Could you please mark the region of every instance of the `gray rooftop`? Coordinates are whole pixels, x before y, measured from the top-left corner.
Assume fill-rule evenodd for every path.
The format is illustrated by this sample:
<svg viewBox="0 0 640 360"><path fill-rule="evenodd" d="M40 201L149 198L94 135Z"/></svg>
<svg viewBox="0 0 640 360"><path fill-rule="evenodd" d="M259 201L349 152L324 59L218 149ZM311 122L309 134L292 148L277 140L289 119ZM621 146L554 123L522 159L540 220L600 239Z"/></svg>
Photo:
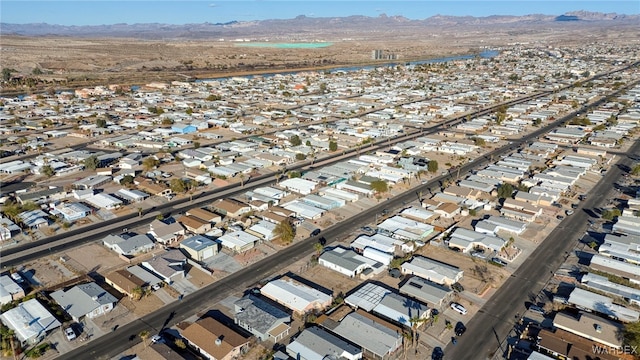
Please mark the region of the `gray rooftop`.
<svg viewBox="0 0 640 360"><path fill-rule="evenodd" d="M401 293L404 293L410 296L427 303L437 305L439 306L441 301L447 297L452 291L452 290L444 286L426 280L416 276L411 278L399 289Z"/></svg>
<svg viewBox="0 0 640 360"><path fill-rule="evenodd" d="M117 299L95 283L94 281L90 283L82 284L73 287L65 292L64 290L59 290L52 293L50 295L65 311L75 318L81 317L91 312L102 305L112 304L117 303Z"/></svg>
<svg viewBox="0 0 640 360"><path fill-rule="evenodd" d="M196 235L182 241L180 246L186 247L195 251L200 251L217 244L216 242L204 236L200 235Z"/></svg>
<svg viewBox="0 0 640 360"><path fill-rule="evenodd" d="M398 332L383 325L356 312L352 312L345 317L333 331L338 335L381 357L386 354L391 353L401 345L403 336Z"/></svg>
<svg viewBox="0 0 640 360"><path fill-rule="evenodd" d="M236 310L235 317L237 321L248 325L259 332L265 334L279 319L285 319L289 320L290 316L284 311L260 298L253 295L247 295L234 303Z"/></svg>
<svg viewBox="0 0 640 360"><path fill-rule="evenodd" d="M301 332L297 339L286 347L289 355L303 359L315 360L316 359L342 359L345 353L350 354L349 358L355 358L356 354L361 354L361 349L339 338L320 327L310 327Z"/></svg>

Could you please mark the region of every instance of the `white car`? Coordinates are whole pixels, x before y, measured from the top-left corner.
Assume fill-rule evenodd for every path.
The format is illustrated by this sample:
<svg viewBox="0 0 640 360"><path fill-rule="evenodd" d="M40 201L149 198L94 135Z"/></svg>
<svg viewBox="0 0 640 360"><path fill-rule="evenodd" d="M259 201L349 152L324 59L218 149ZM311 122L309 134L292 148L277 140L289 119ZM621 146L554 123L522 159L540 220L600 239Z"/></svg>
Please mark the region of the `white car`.
<svg viewBox="0 0 640 360"><path fill-rule="evenodd" d="M76 335L74 331L71 327L69 327L64 330L67 340L70 341L74 340L76 337Z"/></svg>
<svg viewBox="0 0 640 360"><path fill-rule="evenodd" d="M457 312L463 315L466 315L467 313L467 309L462 305L458 303L452 302L454 303L451 303L450 307Z"/></svg>
<svg viewBox="0 0 640 360"><path fill-rule="evenodd" d="M158 343L164 343L164 339L159 335L153 335L150 339L153 344Z"/></svg>

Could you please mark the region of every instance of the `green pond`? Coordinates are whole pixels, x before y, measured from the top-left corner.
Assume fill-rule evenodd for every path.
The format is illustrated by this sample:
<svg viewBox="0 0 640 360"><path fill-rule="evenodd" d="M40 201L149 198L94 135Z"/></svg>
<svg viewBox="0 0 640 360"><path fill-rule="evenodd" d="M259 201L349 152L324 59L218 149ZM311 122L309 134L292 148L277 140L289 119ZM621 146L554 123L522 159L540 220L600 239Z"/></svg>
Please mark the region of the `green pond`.
<svg viewBox="0 0 640 360"><path fill-rule="evenodd" d="M258 42L251 43L243 43L235 44L236 46L245 47L254 47L275 48L279 48L296 49L300 48L304 49L315 48L320 48L327 47L332 45L332 43L328 42L299 43L280 43Z"/></svg>

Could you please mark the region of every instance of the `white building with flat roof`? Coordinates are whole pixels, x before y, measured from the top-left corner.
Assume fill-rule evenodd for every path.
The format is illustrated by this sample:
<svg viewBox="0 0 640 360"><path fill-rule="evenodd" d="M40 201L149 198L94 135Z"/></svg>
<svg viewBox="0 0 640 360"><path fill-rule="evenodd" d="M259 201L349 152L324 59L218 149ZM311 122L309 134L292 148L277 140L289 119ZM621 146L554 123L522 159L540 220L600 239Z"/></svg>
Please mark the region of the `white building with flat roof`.
<svg viewBox="0 0 640 360"><path fill-rule="evenodd" d="M440 284L450 285L461 280L463 276L463 271L454 266L421 256L414 256L411 260L406 262L401 265L401 270L404 275L415 275L430 281Z"/></svg>
<svg viewBox="0 0 640 360"><path fill-rule="evenodd" d="M24 345L36 344L44 339L49 332L61 326L61 323L36 299L31 299L21 303L16 307L6 311L0 315L0 319L9 329L13 330L18 340Z"/></svg>
<svg viewBox="0 0 640 360"><path fill-rule="evenodd" d="M332 296L324 293L316 289L290 279L278 279L269 282L260 289L260 293L264 296L279 303L297 313L302 314L315 310L323 310L330 306L333 300Z"/></svg>

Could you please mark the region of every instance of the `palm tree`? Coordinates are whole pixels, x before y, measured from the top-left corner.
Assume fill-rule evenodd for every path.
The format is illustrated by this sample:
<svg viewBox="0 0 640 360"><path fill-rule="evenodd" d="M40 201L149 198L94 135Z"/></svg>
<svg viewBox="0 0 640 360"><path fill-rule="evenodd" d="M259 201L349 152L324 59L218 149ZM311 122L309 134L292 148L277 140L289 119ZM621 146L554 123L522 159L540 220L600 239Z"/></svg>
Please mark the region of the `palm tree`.
<svg viewBox="0 0 640 360"><path fill-rule="evenodd" d="M150 336L150 332L148 330L144 330L139 333L139 337L141 338L145 348L146 350L146 345L147 347L146 341L149 337Z"/></svg>
<svg viewBox="0 0 640 360"><path fill-rule="evenodd" d="M417 346L417 332L418 328L421 324L427 320L426 318L423 318L419 316L415 316L411 318L410 317L409 321L411 325L412 337L414 350Z"/></svg>
<svg viewBox="0 0 640 360"><path fill-rule="evenodd" d="M142 212L143 208L141 207L139 207L137 208L138 212L138 216L140 217L142 216Z"/></svg>
<svg viewBox="0 0 640 360"><path fill-rule="evenodd" d="M403 332L402 334L403 338L404 359L406 360L407 359L408 349L408 345L411 340L412 342L412 337L411 333L407 332Z"/></svg>
<svg viewBox="0 0 640 360"><path fill-rule="evenodd" d="M322 244L318 242L316 243L314 243L314 248L318 256L321 254L324 248Z"/></svg>

